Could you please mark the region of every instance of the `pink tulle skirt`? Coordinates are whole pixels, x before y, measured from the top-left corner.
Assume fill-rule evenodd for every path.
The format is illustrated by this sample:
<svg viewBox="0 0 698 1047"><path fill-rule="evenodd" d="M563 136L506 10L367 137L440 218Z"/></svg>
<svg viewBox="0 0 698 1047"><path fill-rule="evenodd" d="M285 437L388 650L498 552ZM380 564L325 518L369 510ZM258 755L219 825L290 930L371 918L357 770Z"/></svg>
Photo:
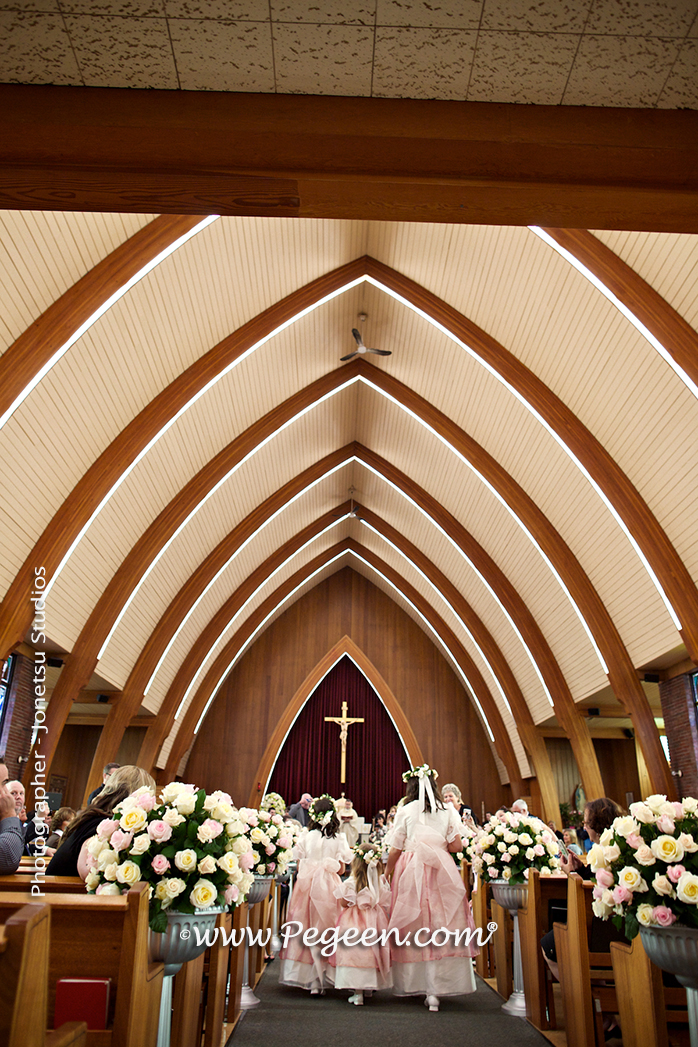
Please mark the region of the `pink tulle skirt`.
<svg viewBox="0 0 698 1047"><path fill-rule="evenodd" d="M303 859L299 865L299 871L286 921L300 923L304 930L290 939L279 954L281 962L280 983L311 989L323 987L332 978L327 978L328 958L321 955L323 945L305 946L302 941L303 932L309 928L315 928L320 932L334 928L341 914L341 905L333 892L342 885L338 872L341 866L339 860L328 858L318 861Z"/></svg>
<svg viewBox="0 0 698 1047"><path fill-rule="evenodd" d="M373 990L388 988L393 984L390 969L390 948L389 943L368 945L361 944L358 940L365 931L375 932L373 938L388 931L388 916L382 905L373 901L367 888L358 893L357 903L343 909L338 924L338 933L343 936L347 931L354 931L353 939L358 944L350 945L339 942L335 956L330 958L330 968L334 970L334 984L336 989Z"/></svg>

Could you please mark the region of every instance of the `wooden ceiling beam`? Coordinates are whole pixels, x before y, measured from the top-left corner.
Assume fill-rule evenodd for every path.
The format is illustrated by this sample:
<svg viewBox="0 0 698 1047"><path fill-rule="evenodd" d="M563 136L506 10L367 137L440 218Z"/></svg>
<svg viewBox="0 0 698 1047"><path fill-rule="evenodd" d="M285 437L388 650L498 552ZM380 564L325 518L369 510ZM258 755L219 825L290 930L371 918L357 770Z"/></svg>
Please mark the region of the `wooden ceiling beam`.
<svg viewBox="0 0 698 1047"><path fill-rule="evenodd" d="M8 208L164 213L251 215L606 228L698 232L698 113L691 111L575 107L383 99L1 85L0 90L0 206Z"/></svg>

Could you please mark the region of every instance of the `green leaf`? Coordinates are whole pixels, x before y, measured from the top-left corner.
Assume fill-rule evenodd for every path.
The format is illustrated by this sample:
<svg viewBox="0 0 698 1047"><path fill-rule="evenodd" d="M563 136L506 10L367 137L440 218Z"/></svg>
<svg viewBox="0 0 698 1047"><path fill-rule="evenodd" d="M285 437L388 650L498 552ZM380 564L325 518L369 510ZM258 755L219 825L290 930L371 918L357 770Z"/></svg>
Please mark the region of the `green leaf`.
<svg viewBox="0 0 698 1047"><path fill-rule="evenodd" d="M166 915L162 910L151 914L150 921L149 921L151 930L157 933L164 933L167 929L168 923Z"/></svg>
<svg viewBox="0 0 698 1047"><path fill-rule="evenodd" d="M639 923L634 912L628 910L625 915L625 936L631 941L636 937L639 932Z"/></svg>

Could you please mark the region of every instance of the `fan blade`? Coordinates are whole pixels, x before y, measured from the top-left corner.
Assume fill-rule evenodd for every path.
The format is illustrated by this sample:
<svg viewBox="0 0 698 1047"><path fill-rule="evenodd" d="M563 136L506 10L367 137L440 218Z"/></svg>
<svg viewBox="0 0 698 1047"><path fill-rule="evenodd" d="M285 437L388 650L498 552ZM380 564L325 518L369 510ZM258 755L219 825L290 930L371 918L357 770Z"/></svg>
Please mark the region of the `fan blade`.
<svg viewBox="0 0 698 1047"><path fill-rule="evenodd" d="M348 361L352 359L357 355L358 355L358 350L340 358L340 362L344 362Z"/></svg>
<svg viewBox="0 0 698 1047"><path fill-rule="evenodd" d="M361 334L356 328L352 329L352 333L358 346L364 346Z"/></svg>
<svg viewBox="0 0 698 1047"><path fill-rule="evenodd" d="M384 356L392 355L391 351L384 350L372 348L367 348L366 351L377 355Z"/></svg>

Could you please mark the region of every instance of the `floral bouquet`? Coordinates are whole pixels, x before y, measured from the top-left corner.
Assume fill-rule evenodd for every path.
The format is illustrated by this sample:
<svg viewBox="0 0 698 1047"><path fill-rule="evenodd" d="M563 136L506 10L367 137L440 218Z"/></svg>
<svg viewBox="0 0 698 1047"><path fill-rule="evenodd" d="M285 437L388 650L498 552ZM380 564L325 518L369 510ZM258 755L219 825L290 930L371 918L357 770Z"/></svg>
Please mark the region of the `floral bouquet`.
<svg viewBox="0 0 698 1047"><path fill-rule="evenodd" d="M239 808L239 814L245 825L245 831L252 849L253 873L262 876L270 875L279 876L285 874L287 867L293 856L293 838L281 815L250 808Z"/></svg>
<svg viewBox="0 0 698 1047"><path fill-rule="evenodd" d="M103 819L87 846L90 871L85 882L89 893L120 894L141 880L150 884L149 923L153 931L163 933L167 927L166 909L190 914L216 906L234 906L243 902L253 882L254 857L245 822L241 819L228 794L218 791L209 794L195 786L172 782L162 790L158 801L152 788L142 787L115 807L112 819Z"/></svg>
<svg viewBox="0 0 698 1047"><path fill-rule="evenodd" d="M523 884L527 879L531 868L538 870L542 876L550 875L560 868L559 847L556 836L536 818L515 813L506 812L496 815L485 824L480 835L469 844L466 851L471 856L473 873L482 874L485 869L489 880L504 879L513 884Z"/></svg>
<svg viewBox="0 0 698 1047"><path fill-rule="evenodd" d="M282 816L286 810L286 805L284 800L279 793L269 792L264 795L259 808L272 814L276 813Z"/></svg>
<svg viewBox="0 0 698 1047"><path fill-rule="evenodd" d="M665 795L652 795L644 801L631 804L629 815L617 818L589 851L589 864L595 876L593 912L602 919L610 918L631 939L637 935L640 925L667 927L677 921L689 927L698 927L698 800L689 797L680 802L668 802Z"/></svg>
<svg viewBox="0 0 698 1047"><path fill-rule="evenodd" d="M481 836L484 835L483 831L472 828L464 823L461 830L461 839L463 843L463 849L456 852L450 852L459 870L462 868L462 863L470 853L469 848L474 845Z"/></svg>

